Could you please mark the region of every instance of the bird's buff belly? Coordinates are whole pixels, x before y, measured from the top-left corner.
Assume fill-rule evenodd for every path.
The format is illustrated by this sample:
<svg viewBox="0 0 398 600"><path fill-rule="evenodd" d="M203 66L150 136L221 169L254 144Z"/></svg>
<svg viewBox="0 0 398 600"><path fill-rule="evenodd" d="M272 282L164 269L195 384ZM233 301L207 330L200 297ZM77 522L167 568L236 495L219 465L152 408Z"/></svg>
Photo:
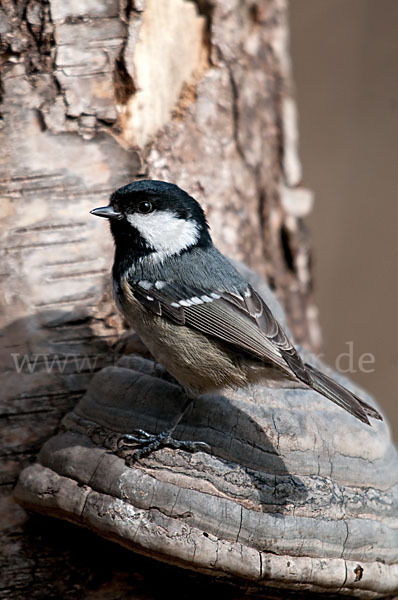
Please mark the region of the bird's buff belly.
<svg viewBox="0 0 398 600"><path fill-rule="evenodd" d="M177 325L164 318L153 315L143 308L135 298L125 302L119 296L118 301L123 313L131 325L155 359L162 364L173 377L190 393L199 394L219 389L226 386L239 387L246 385L248 380L246 375L234 358L233 353L227 353L217 341L211 340L204 335L185 326Z"/></svg>

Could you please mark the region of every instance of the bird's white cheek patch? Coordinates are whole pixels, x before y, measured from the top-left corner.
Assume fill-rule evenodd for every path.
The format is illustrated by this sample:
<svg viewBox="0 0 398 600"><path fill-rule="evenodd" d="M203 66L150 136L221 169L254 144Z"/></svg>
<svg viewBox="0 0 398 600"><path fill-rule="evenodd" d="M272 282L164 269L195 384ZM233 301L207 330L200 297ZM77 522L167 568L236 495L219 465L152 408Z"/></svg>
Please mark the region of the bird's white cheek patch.
<svg viewBox="0 0 398 600"><path fill-rule="evenodd" d="M178 218L176 215L168 211L155 211L147 215L141 214L133 214L128 216L127 219L131 225L137 229L140 234L154 251L167 255L176 254L193 245L197 242L199 235L198 228L195 222Z"/></svg>

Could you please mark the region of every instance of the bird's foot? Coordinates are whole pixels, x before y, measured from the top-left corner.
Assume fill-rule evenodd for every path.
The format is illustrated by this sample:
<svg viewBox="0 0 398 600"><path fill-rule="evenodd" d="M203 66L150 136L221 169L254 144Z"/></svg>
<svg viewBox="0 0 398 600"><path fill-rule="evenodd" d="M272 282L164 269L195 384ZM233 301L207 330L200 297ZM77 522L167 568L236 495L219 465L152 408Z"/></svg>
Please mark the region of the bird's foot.
<svg viewBox="0 0 398 600"><path fill-rule="evenodd" d="M140 459L163 447L167 447L175 449L181 449L189 452L204 451L211 451L210 447L206 442L183 441L177 440L171 437L173 429L165 430L158 435L150 434L142 429L137 429L131 434L125 434L120 437L118 443L119 450L124 450L137 447L125 457L126 464L131 465Z"/></svg>

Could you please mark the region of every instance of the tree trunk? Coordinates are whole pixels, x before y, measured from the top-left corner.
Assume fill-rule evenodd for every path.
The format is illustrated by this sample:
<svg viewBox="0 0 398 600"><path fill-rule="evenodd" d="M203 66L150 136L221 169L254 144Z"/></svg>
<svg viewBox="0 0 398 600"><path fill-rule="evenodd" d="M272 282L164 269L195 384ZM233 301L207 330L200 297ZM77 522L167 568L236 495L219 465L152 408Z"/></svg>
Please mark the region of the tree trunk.
<svg viewBox="0 0 398 600"><path fill-rule="evenodd" d="M29 518L9 497L19 471L33 460L43 442L56 430L62 417L86 390L93 373L114 360L113 346L124 327L110 298L109 275L113 246L105 224L88 216L89 209L105 203L112 190L138 177L162 179L177 183L206 206L215 242L222 251L245 262L266 277L286 308L290 326L298 341L313 348L319 343L315 309L312 303L308 237L301 218L311 209L311 195L300 186L301 175L296 146L295 104L291 97L285 0L251 2L199 0L109 0L105 2L48 0L2 0L0 9L1 57L1 156L2 316L2 394L3 402L2 501L4 566L0 597L153 598L157 593L152 572L171 585L177 575L181 598L194 584L207 594L209 583L138 557L65 524Z"/></svg>

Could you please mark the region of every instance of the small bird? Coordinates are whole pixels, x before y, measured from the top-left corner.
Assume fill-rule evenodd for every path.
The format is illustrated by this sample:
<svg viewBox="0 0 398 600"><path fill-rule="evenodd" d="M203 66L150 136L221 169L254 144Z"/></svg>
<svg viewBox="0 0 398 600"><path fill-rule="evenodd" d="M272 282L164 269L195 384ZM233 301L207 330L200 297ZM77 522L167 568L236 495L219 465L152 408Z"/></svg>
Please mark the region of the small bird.
<svg viewBox="0 0 398 600"><path fill-rule="evenodd" d="M121 187L110 196L110 205L92 210L91 214L109 219L115 246L115 253L112 274L115 299L122 313L138 334L151 353L181 385L187 396L186 403L167 429L157 436L141 430L122 436L122 444L141 446L134 454L135 460L165 445L193 451L207 447L202 442L182 442L172 438L172 433L192 402L202 394L228 387L243 387L250 383L287 380L315 390L370 426L368 417L382 420L381 415L367 403L314 367L304 362L260 295L239 273L227 258L217 250L213 244L204 212L197 201L174 184L153 180L140 180Z"/></svg>

